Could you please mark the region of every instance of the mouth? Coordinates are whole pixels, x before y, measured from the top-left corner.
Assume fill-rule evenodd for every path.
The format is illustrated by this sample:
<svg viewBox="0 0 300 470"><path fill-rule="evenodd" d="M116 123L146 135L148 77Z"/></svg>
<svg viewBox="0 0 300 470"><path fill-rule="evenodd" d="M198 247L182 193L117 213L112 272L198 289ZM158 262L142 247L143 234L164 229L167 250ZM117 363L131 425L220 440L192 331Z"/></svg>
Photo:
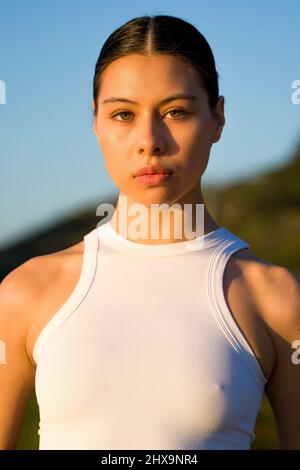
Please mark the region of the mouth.
<svg viewBox="0 0 300 470"><path fill-rule="evenodd" d="M146 184L160 184L170 180L173 175L172 171L167 173L156 173L146 174L139 176L135 176L135 178L139 183Z"/></svg>

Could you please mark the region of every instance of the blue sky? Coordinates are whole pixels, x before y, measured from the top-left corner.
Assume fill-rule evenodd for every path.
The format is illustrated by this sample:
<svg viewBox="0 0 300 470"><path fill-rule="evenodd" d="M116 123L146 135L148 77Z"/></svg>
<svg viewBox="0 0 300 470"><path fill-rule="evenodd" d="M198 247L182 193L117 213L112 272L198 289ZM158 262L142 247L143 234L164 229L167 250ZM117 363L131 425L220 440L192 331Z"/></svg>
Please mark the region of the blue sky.
<svg viewBox="0 0 300 470"><path fill-rule="evenodd" d="M300 2L295 0L281 1L194 1L138 1L54 0L32 1L3 0L0 6L0 79L6 83L6 104L0 104L1 207L0 212L1 221L0 242L2 246L76 210L92 204L96 205L118 191L104 167L100 148L92 129L91 99L94 67L102 45L112 31L133 17L148 14L166 14L180 17L190 22L202 32L212 47L220 77L220 94L225 95L225 112L226 122L221 139L212 149L209 165L203 180L205 184L212 183L217 185L261 172L288 159L299 139L300 127L300 106L292 103L292 82L300 79L300 58L299 35Z"/></svg>

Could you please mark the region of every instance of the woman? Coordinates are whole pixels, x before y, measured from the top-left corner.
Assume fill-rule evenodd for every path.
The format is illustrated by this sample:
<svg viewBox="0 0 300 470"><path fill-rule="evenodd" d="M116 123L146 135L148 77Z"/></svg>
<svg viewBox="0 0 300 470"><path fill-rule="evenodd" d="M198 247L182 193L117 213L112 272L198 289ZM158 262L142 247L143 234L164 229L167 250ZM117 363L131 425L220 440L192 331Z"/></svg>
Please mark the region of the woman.
<svg viewBox="0 0 300 470"><path fill-rule="evenodd" d="M2 389L0 443L2 449L15 448L26 403L35 384L40 414L40 449L249 449L255 436L253 431L265 389L274 411L281 448L300 449L299 406L300 369L291 360L291 343L300 337L299 282L289 270L260 259L251 252L248 243L217 224L206 207L201 193L201 179L208 162L211 146L220 139L224 124L224 96L219 96L218 77L211 48L201 33L187 21L171 16L143 16L131 20L113 32L102 47L95 69L93 96L94 131L102 150L108 172L120 191L117 207L110 220L104 220L79 243L65 250L30 259L9 274L1 284L1 338L6 346L7 361L1 367L0 385ZM161 213L154 205L164 205Z"/></svg>

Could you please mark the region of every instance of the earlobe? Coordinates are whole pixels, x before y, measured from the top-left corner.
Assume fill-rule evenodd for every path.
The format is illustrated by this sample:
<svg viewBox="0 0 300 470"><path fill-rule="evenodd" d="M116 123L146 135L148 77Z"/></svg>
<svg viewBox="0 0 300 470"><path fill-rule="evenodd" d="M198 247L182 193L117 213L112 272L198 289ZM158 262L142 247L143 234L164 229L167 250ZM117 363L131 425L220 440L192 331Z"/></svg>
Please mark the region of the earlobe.
<svg viewBox="0 0 300 470"><path fill-rule="evenodd" d="M214 134L212 143L217 143L219 140L221 136L222 132L225 122L225 117L223 116L216 120L216 125Z"/></svg>

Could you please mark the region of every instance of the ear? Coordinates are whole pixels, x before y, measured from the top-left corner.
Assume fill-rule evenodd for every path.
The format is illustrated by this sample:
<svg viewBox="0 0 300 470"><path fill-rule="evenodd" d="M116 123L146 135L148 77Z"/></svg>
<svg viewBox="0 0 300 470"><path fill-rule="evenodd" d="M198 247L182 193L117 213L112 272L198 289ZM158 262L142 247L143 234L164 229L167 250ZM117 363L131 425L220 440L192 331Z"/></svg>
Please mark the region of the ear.
<svg viewBox="0 0 300 470"><path fill-rule="evenodd" d="M93 132L96 133L97 129L96 116L94 115L93 128ZM95 103L93 99L92 101L92 108L93 114L95 111Z"/></svg>
<svg viewBox="0 0 300 470"><path fill-rule="evenodd" d="M224 96L219 96L214 112L215 128L213 135L213 139L212 143L214 143L218 142L220 138L225 124L224 107L224 103L225 101Z"/></svg>

